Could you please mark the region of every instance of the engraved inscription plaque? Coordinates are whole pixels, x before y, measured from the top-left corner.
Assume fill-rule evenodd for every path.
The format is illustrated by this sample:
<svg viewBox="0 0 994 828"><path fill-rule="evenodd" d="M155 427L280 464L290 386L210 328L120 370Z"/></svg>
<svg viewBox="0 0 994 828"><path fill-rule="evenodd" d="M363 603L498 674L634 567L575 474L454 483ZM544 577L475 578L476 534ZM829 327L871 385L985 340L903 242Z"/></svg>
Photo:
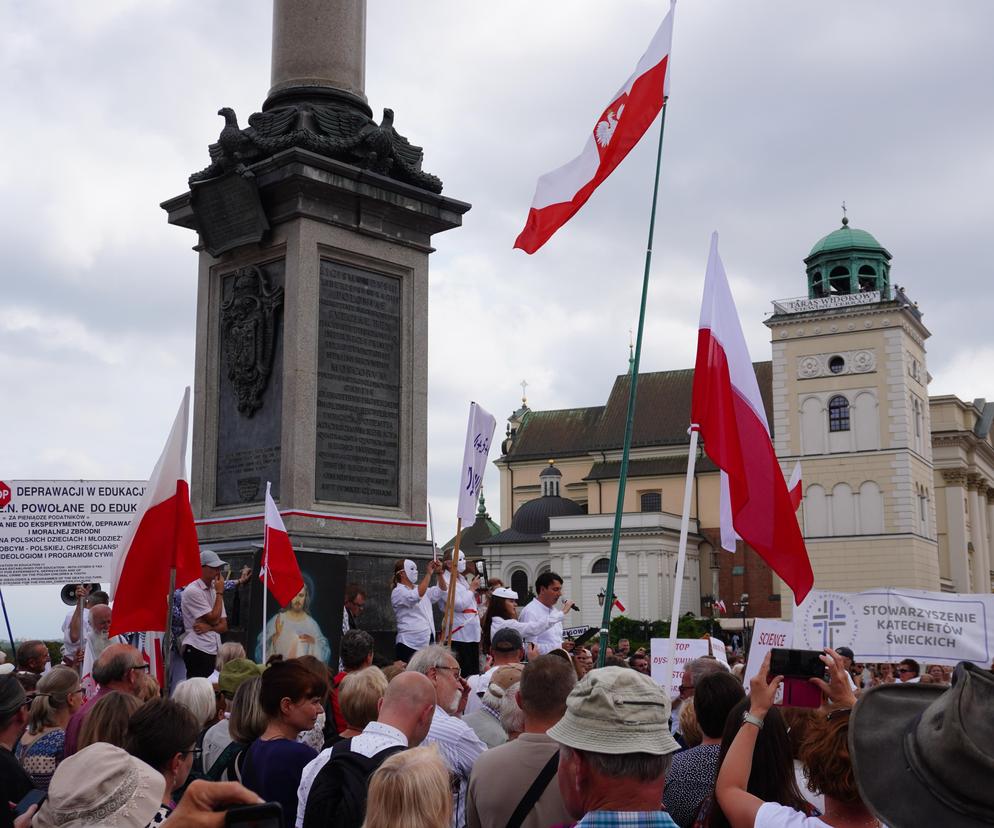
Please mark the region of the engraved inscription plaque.
<svg viewBox="0 0 994 828"><path fill-rule="evenodd" d="M399 466L401 363L401 279L326 260L321 260L320 279L316 430L316 500L387 506L399 506Z"/></svg>
<svg viewBox="0 0 994 828"><path fill-rule="evenodd" d="M279 497L283 368L283 319L281 306L274 310L270 320L246 310L240 322L239 337L219 336L218 359L218 413L215 504L221 506L263 502L267 480L271 482L274 499ZM272 368L268 381L258 396L259 408L247 416L243 406L239 409L240 398L230 367L237 362L237 355L228 352L234 347L251 354L256 352L255 339L270 338ZM256 266L269 292L283 291L285 262L280 260ZM232 304L244 273L241 269L221 277L221 304ZM220 308L215 323L221 328Z"/></svg>

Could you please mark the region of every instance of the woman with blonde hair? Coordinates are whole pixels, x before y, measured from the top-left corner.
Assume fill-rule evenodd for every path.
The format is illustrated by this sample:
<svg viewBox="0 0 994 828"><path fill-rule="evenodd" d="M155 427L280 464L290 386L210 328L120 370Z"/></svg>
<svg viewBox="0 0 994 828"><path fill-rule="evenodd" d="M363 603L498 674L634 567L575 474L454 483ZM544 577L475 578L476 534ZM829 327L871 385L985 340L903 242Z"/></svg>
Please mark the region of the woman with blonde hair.
<svg viewBox="0 0 994 828"><path fill-rule="evenodd" d="M339 700L342 713L348 725L347 729L340 734L342 738L349 738L359 735L369 723L377 718L379 703L385 694L388 684L386 677L380 669L373 665L362 670L347 674L340 684Z"/></svg>
<svg viewBox="0 0 994 828"><path fill-rule="evenodd" d="M112 691L99 699L94 703L81 728L77 744L77 752L94 743L103 742L124 748L128 722L132 714L143 705L136 696L116 691Z"/></svg>
<svg viewBox="0 0 994 828"><path fill-rule="evenodd" d="M83 704L83 695L78 674L70 667L58 666L42 676L37 685L37 693L30 707L28 730L20 740L17 757L36 788L46 791L56 767L64 757L65 729L69 719Z"/></svg>
<svg viewBox="0 0 994 828"><path fill-rule="evenodd" d="M448 828L451 822L452 796L448 771L437 750L433 745L405 750L386 759L370 778L365 819L361 828L394 828L402 824L406 828Z"/></svg>

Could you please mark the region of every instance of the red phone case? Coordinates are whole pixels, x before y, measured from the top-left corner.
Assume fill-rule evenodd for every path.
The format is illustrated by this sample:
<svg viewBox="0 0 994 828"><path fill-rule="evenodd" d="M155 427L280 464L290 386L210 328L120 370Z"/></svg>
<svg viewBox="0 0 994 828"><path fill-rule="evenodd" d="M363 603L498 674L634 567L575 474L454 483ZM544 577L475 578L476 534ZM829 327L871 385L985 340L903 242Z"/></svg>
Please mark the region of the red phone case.
<svg viewBox="0 0 994 828"><path fill-rule="evenodd" d="M782 684L783 690L782 706L817 708L821 706L822 697L820 688L804 678L784 677Z"/></svg>

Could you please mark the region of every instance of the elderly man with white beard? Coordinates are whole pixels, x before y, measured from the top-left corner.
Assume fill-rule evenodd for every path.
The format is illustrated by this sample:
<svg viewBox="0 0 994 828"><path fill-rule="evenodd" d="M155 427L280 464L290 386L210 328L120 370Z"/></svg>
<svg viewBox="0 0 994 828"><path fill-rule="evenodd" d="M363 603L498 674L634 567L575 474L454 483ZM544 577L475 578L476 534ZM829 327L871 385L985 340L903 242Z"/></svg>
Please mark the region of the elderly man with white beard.
<svg viewBox="0 0 994 828"><path fill-rule="evenodd" d="M429 732L423 744L436 744L458 788L454 788L453 828L463 828L466 821L466 796L469 778L475 761L487 748L460 716L469 692L469 685L461 678L459 663L448 648L438 645L433 645L417 651L408 664L406 670L424 674L435 685L436 707Z"/></svg>

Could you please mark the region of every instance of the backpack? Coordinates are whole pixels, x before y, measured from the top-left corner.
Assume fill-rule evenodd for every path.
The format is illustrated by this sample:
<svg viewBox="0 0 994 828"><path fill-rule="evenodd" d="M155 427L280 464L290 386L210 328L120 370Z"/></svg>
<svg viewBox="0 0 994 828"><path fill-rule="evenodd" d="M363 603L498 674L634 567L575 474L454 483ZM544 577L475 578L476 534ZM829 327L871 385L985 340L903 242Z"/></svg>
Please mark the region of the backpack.
<svg viewBox="0 0 994 828"><path fill-rule="evenodd" d="M306 801L303 828L361 828L365 815L369 776L390 756L405 749L401 745L389 747L368 758L351 751L351 738L335 744L328 761L315 777Z"/></svg>

